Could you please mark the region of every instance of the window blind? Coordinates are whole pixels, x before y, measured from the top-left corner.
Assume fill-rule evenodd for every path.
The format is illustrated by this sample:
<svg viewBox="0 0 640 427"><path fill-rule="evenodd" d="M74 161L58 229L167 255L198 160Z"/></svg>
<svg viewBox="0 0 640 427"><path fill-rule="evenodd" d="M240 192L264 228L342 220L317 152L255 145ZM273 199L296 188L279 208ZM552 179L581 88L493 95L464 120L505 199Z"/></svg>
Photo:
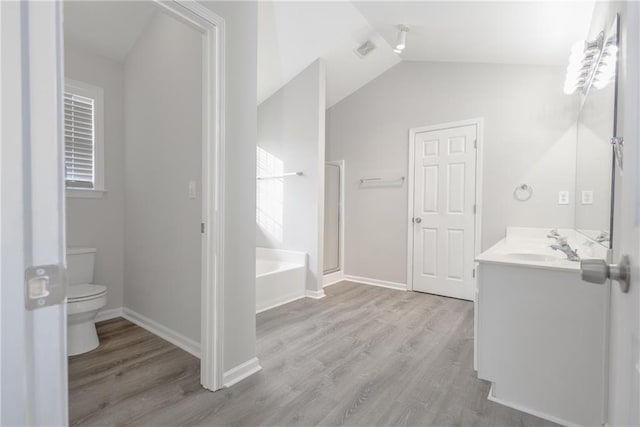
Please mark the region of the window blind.
<svg viewBox="0 0 640 427"><path fill-rule="evenodd" d="M94 150L95 126L95 108L93 99L68 92L64 92L64 123L65 145L65 180L67 188L94 188L95 182L95 154Z"/></svg>

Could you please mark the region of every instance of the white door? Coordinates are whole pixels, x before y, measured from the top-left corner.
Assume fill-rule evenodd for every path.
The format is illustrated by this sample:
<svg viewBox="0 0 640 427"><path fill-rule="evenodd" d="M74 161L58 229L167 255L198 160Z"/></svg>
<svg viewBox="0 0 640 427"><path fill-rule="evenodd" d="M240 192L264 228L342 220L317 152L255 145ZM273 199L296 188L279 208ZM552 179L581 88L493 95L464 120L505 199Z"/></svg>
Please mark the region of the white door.
<svg viewBox="0 0 640 427"><path fill-rule="evenodd" d="M618 264L623 254L629 255L631 264L631 284L628 293L623 293L616 282L612 283L611 290L609 357L609 381L608 426L640 426L640 193L640 187L638 183L640 176L640 101L638 97L640 88L640 4L633 2L627 2L626 22L621 21L626 33L626 54L620 57L627 61L623 75L623 128L618 134L624 138L624 152L623 175L616 166L615 177L616 182L615 195L613 249L613 262Z"/></svg>
<svg viewBox="0 0 640 427"><path fill-rule="evenodd" d="M413 261L413 290L469 300L473 300L473 280L475 233L475 213L476 149L478 128L476 124L444 128L415 133L413 142L414 146Z"/></svg>
<svg viewBox="0 0 640 427"><path fill-rule="evenodd" d="M1 331L0 336L1 362L0 425L64 425L68 424L67 401L66 313L64 302L65 282L60 275L64 261L63 145L61 120L62 96L61 2L0 2L0 51L2 68L0 88L2 105L0 109L1 135L0 178L1 184L1 280L0 293ZM25 274L33 271L31 298L25 296Z"/></svg>

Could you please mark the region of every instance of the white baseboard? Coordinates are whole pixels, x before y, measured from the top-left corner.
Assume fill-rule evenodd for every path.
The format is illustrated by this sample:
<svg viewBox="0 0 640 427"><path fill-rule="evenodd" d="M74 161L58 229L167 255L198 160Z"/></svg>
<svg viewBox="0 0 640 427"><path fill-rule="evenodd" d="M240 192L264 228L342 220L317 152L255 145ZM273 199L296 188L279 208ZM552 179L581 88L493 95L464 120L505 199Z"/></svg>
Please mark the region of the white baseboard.
<svg viewBox="0 0 640 427"><path fill-rule="evenodd" d="M493 382L492 384L487 399L497 403L517 410L523 412L533 415L539 418L547 420L561 425L568 426L579 426L576 424L551 415L527 408L527 407L509 402L497 397L493 396Z"/></svg>
<svg viewBox="0 0 640 427"><path fill-rule="evenodd" d="M130 321L169 342L186 351L196 357L200 359L200 344L197 342L185 336L174 331L173 330L130 309L126 307L122 309L122 317Z"/></svg>
<svg viewBox="0 0 640 427"><path fill-rule="evenodd" d="M344 280L352 281L357 283L375 286L381 287L398 290L406 291L408 286L404 283L393 282L374 279L356 276L348 275L344 275Z"/></svg>
<svg viewBox="0 0 640 427"><path fill-rule="evenodd" d="M262 368L257 357L255 357L225 372L223 376L223 383L225 387L230 387L255 373L259 372Z"/></svg>
<svg viewBox="0 0 640 427"><path fill-rule="evenodd" d="M323 288L327 287L340 282L344 280L344 275L342 270L327 274L323 276Z"/></svg>
<svg viewBox="0 0 640 427"><path fill-rule="evenodd" d="M117 308L104 310L99 311L96 317L95 322L100 322L124 316L123 315L123 310L122 306Z"/></svg>
<svg viewBox="0 0 640 427"><path fill-rule="evenodd" d="M256 314L258 314L285 304L298 300L305 297L304 293L303 295L299 295L291 296L283 298L275 299L268 302L262 307L256 310Z"/></svg>
<svg viewBox="0 0 640 427"><path fill-rule="evenodd" d="M305 290L305 296L310 298L319 299L323 298L326 296L323 290L315 291L309 290Z"/></svg>

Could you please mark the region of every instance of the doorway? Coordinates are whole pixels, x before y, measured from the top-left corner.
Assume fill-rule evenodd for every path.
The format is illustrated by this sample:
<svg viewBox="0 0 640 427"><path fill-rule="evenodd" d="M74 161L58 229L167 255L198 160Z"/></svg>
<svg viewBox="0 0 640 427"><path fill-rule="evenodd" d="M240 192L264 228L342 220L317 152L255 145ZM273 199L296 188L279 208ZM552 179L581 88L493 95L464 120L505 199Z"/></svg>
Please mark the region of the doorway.
<svg viewBox="0 0 640 427"><path fill-rule="evenodd" d="M105 105L93 111L86 106L103 104L99 97L91 98L90 92L78 93L68 111L77 111L77 132L68 137L67 93L74 88L68 84L65 90L65 149L80 153L66 159L68 196L103 200L72 200L80 209L68 209L68 223L84 220L89 229L103 228L104 242L117 240L105 224L112 212L105 212L104 221L82 214L90 204L95 215L106 205L122 210L121 227L124 231L121 248L96 244L96 273L114 269L96 278L96 283L106 285L108 295L117 301L118 291L113 279L119 269L111 261L124 253L119 301L97 316L99 320L121 316L200 358L200 382L205 389L216 390L223 387L222 345L221 338L223 309L222 282L224 213L222 204L224 167L223 90L223 73L224 20L195 2L171 2L73 2L73 8L65 11L65 51L67 46L67 30L72 27L77 44L65 54L66 60L78 62L65 70L89 79L95 78ZM116 22L111 29L89 25L92 20ZM99 263L109 253L115 255L101 267ZM123 145L120 154L108 144ZM77 229L70 245L78 245ZM88 235L82 245L93 246ZM80 58L91 53L91 63ZM104 144L100 142L101 127L104 132ZM121 37L112 37L116 27ZM119 112L121 119L113 119Z"/></svg>
<svg viewBox="0 0 640 427"><path fill-rule="evenodd" d="M471 120L411 129L410 134L409 178L408 265L408 289L467 300L474 300L475 265L474 259L480 248L480 187L482 119Z"/></svg>

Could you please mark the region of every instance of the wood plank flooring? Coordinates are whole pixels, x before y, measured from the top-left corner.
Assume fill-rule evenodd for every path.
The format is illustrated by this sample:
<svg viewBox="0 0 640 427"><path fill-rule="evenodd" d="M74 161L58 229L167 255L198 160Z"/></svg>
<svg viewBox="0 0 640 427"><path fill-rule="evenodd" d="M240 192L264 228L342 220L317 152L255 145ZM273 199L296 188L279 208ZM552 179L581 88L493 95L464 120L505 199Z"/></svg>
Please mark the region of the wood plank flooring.
<svg viewBox="0 0 640 427"><path fill-rule="evenodd" d="M544 426L553 424L487 400L489 384L477 379L472 367L473 351L473 304L468 302L425 294L398 291L345 282L324 289L328 297L320 300L303 299L257 315L258 355L264 370L232 387L213 393L200 389L198 359L122 318L97 324L102 346L92 352L69 358L70 417L72 425L227 426L334 426L338 425L367 426L389 425L398 426Z"/></svg>

